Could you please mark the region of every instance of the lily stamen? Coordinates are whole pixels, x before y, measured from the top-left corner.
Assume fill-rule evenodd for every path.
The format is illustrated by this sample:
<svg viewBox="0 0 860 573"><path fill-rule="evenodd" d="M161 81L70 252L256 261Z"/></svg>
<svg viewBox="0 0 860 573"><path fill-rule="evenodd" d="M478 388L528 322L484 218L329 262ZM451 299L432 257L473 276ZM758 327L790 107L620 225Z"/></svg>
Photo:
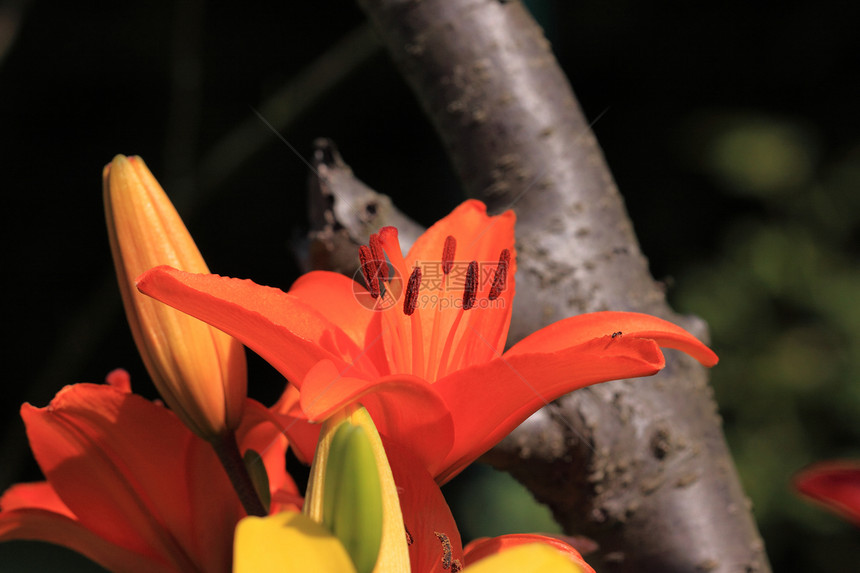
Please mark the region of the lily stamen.
<svg viewBox="0 0 860 573"><path fill-rule="evenodd" d="M445 240L442 257L442 270L446 278L453 266L457 242L454 236L448 235Z"/></svg>
<svg viewBox="0 0 860 573"><path fill-rule="evenodd" d="M418 293L421 281L422 273L420 268L416 266L410 276L405 293L403 311L406 316L412 317L411 321L412 349L412 368L413 372L424 372L424 356L423 329L420 318L420 313L414 314L417 307L418 299Z"/></svg>
<svg viewBox="0 0 860 573"><path fill-rule="evenodd" d="M466 283L464 289L463 308L463 312L473 309L477 302L478 278L478 268L477 261L472 261L469 266L466 277ZM450 364L461 364L465 357L479 345L484 343L477 337L469 337L468 341L457 345L456 350L449 360ZM472 329L479 333L484 313L475 311L469 318L466 328Z"/></svg>
<svg viewBox="0 0 860 573"><path fill-rule="evenodd" d="M359 253L360 269L370 294L375 301L374 306L376 310L382 310L396 305L395 296L391 289L391 285L386 283L389 277L388 266L380 238L378 234L371 234L369 244L360 246ZM411 364L413 358L406 356L403 346L395 345L395 360L400 364ZM399 320L395 320L393 324L389 322L397 339L403 340L406 333L404 332Z"/></svg>
<svg viewBox="0 0 860 573"><path fill-rule="evenodd" d="M477 298L478 276L478 268L477 261L472 260L469 264L465 281L463 301L463 310L469 310L474 307Z"/></svg>
<svg viewBox="0 0 860 573"><path fill-rule="evenodd" d="M411 316L417 307L418 297L418 293L422 275L420 267L415 267L412 272L408 281L405 297L404 298L403 311L407 316Z"/></svg>
<svg viewBox="0 0 860 573"><path fill-rule="evenodd" d="M466 274L462 304L448 333L438 367L437 378L443 377L447 372L456 335L465 312L473 308L477 299L478 277L478 268L477 261L473 260L469 264Z"/></svg>
<svg viewBox="0 0 860 573"><path fill-rule="evenodd" d="M369 243L369 247L373 255L374 260L380 263L380 264L385 262L385 255L378 233L370 235ZM384 268L380 268L381 275L384 280L388 280L389 276L387 266Z"/></svg>
<svg viewBox="0 0 860 573"><path fill-rule="evenodd" d="M492 285L488 297L490 301L494 301L500 296L506 285L507 273L508 266L510 262L510 253L509 249L504 249L500 254L499 262L496 269Z"/></svg>
<svg viewBox="0 0 860 573"><path fill-rule="evenodd" d="M360 268L372 298L377 299L380 295L380 286L379 282L378 261L374 260L371 249L367 246L362 245L359 249Z"/></svg>
<svg viewBox="0 0 860 573"><path fill-rule="evenodd" d="M428 356L427 370L425 374L428 380L434 380L440 366L438 362L433 362L433 357L437 356L440 323L442 322L441 312L442 302L442 296L447 290L448 276L453 267L457 242L454 236L448 235L445 240L442 253L442 263L441 267L443 274L439 294L435 299L435 304L433 328L431 338L430 350Z"/></svg>
<svg viewBox="0 0 860 573"><path fill-rule="evenodd" d="M384 251L378 233L370 236L369 247L374 259L377 264L377 270L381 285L389 280L389 271Z"/></svg>

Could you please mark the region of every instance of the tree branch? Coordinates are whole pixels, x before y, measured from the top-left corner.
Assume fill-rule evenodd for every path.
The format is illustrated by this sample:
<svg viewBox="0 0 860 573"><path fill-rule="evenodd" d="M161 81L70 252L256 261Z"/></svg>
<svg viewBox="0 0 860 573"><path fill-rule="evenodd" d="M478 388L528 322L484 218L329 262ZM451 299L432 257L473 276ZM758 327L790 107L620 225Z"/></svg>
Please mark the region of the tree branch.
<svg viewBox="0 0 860 573"><path fill-rule="evenodd" d="M599 148L541 31L520 3L491 0L359 0L376 25L393 58L434 123L469 193L485 200L494 212L513 207L518 213L518 290L510 341L563 317L601 309L634 310L669 318L704 336L706 327L698 319L677 317L669 308L659 285L651 278L622 201ZM549 507L568 533L582 533L596 540L602 548L594 563L601 571L769 571L760 540L726 446L705 372L689 358L667 351L667 368L654 379L608 383L576 392L539 412L488 455L485 460L512 473Z"/></svg>
<svg viewBox="0 0 860 573"><path fill-rule="evenodd" d="M358 271L358 247L369 242L370 235L383 226L396 226L402 249L408 249L424 229L395 207L389 196L374 191L354 175L351 168L344 162L333 142L325 138L318 138L314 143L311 174L309 180L309 217L311 228L308 235L309 245L296 245L295 253L305 271L322 269L334 271L349 276L355 276Z"/></svg>

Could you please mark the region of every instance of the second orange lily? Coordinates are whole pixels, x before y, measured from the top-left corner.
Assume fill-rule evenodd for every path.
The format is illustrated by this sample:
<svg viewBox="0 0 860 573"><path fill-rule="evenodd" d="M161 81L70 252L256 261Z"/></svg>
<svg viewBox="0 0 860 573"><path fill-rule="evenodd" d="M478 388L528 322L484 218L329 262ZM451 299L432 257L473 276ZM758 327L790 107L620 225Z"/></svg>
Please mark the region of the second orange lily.
<svg viewBox="0 0 860 573"><path fill-rule="evenodd" d="M133 394L127 374L117 370L108 377L108 384L76 384L63 388L46 408L37 408L25 403L21 410L32 450L47 481L13 485L0 498L0 540L39 540L61 545L80 553L114 572L171 571L230 571L233 531L245 512L209 444L191 432L169 409ZM303 502L292 479L284 470L287 442L266 408L249 398L237 435L242 449L264 452L262 456L273 502L271 510L294 509Z"/></svg>

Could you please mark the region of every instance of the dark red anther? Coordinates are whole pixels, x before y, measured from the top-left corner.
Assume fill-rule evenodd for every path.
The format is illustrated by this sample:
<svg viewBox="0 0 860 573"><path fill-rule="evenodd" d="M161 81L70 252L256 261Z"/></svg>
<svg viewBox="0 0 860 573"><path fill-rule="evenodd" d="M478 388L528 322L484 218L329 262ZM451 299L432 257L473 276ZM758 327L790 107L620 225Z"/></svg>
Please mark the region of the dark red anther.
<svg viewBox="0 0 860 573"><path fill-rule="evenodd" d="M361 271L372 297L377 299L380 295L380 289L378 277L378 263L373 260L373 256L370 248L363 245L359 247L359 254Z"/></svg>
<svg viewBox="0 0 860 573"><path fill-rule="evenodd" d="M412 315L417 307L419 286L420 287L422 273L420 268L416 267L412 272L408 281L403 308L404 313L408 316Z"/></svg>
<svg viewBox="0 0 860 573"><path fill-rule="evenodd" d="M471 261L469 264L465 281L463 301L463 310L470 310L475 304L477 295L478 279L478 266L477 261Z"/></svg>
<svg viewBox="0 0 860 573"><path fill-rule="evenodd" d="M382 281L387 281L389 278L389 271L384 252L378 234L374 234L370 236L369 244L373 259L377 265L377 271Z"/></svg>
<svg viewBox="0 0 860 573"><path fill-rule="evenodd" d="M507 248L501 251L498 265L496 269L492 285L488 296L489 300L496 300L504 290L506 285L506 280L508 268L510 261L510 252Z"/></svg>
<svg viewBox="0 0 860 573"><path fill-rule="evenodd" d="M456 247L456 239L450 235L446 237L443 249L442 262L442 270L445 275L449 274L453 266Z"/></svg>
<svg viewBox="0 0 860 573"><path fill-rule="evenodd" d="M447 570L451 567L453 554L452 545L448 536L444 533L434 532L437 538L440 542L442 546L442 567Z"/></svg>

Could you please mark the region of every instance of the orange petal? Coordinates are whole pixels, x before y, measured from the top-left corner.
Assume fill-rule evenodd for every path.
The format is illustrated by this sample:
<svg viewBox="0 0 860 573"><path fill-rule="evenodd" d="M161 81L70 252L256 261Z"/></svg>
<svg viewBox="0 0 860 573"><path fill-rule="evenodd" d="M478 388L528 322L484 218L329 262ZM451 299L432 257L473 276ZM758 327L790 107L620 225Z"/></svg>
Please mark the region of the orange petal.
<svg viewBox="0 0 860 573"><path fill-rule="evenodd" d="M457 207L447 216L432 226L418 238L405 259L408 270L419 265L423 270L422 288L418 306L425 344L432 340L434 321L440 321L438 329L444 339L454 323L462 301L466 270L471 260L478 263L478 288L476 306L467 312L454 339L455 349L467 344L449 366L448 371L489 360L493 357L493 349L504 349L510 323L510 316L515 289L516 258L514 244L515 215L512 210L493 217L487 215L485 204L476 200L468 200ZM506 287L494 302L488 299L500 254L505 248L512 254L507 273ZM441 267L442 253L446 238L450 235L457 240L453 267L443 285ZM440 311L435 310L437 305L441 306Z"/></svg>
<svg viewBox="0 0 860 573"><path fill-rule="evenodd" d="M48 511L74 519L74 515L62 501L48 482L32 482L12 485L0 498L0 506L3 512L10 511L21 508L40 509Z"/></svg>
<svg viewBox="0 0 860 573"><path fill-rule="evenodd" d="M224 331L238 339L261 356L293 383L300 387L305 374L314 364L323 359L330 359L345 367L354 361L357 368L373 373L377 370L364 351L340 328L301 300L278 289L258 285L250 281L212 275L186 273L162 265L145 273L137 280L140 291Z"/></svg>
<svg viewBox="0 0 860 573"><path fill-rule="evenodd" d="M235 526L246 513L237 502L237 497L211 447L199 440L192 440L187 450L185 463L188 471L185 493L192 518L188 526L193 533L188 542L200 550L196 557L200 571L225 571L225 565L232 561L232 541ZM297 487L285 469L286 440L275 418L258 402L248 398L242 422L235 433L242 454L250 448L260 454L266 469L271 494L281 500L288 496L299 499Z"/></svg>
<svg viewBox="0 0 860 573"><path fill-rule="evenodd" d="M380 434L388 438L414 447L413 453L431 473L440 470L440 463L448 454L454 439L454 424L445 404L435 391L434 386L419 378L406 375L392 375L370 381L341 375L333 363L323 360L308 373L303 385L300 398L302 409L309 419L321 421L350 403L359 402L369 411Z"/></svg>
<svg viewBox="0 0 860 573"><path fill-rule="evenodd" d="M310 465L314 457L320 433L320 425L309 422L306 414L300 408L300 394L297 388L292 384L288 384L280 399L271 409L272 414L278 419L283 432L289 438L290 446L297 458L303 463Z"/></svg>
<svg viewBox="0 0 860 573"><path fill-rule="evenodd" d="M237 431L237 440L242 454L248 450L253 450L261 456L266 469L270 488L270 493L274 496L278 491L282 495L288 494L298 496L299 491L291 476L286 472L286 452L288 441L281 428L280 421L275 414L256 401L249 399L246 404L244 420Z"/></svg>
<svg viewBox="0 0 860 573"><path fill-rule="evenodd" d="M414 457L418 448L405 448L382 437L400 497L400 504L407 533L412 570L424 573L449 573L455 559L463 566L463 551L460 535L452 515L439 487L420 461Z"/></svg>
<svg viewBox="0 0 860 573"><path fill-rule="evenodd" d="M366 356L376 367L380 374L388 374L388 363L384 345L378 342L380 334L380 313L372 310L374 302L364 287L353 280L340 274L323 271L313 271L298 278L289 289L289 294L297 298L342 330L358 347L363 348Z"/></svg>
<svg viewBox="0 0 860 573"><path fill-rule="evenodd" d="M325 271L313 271L298 278L289 289L289 294L296 297L319 313L331 323L336 325L342 330L360 347L364 347L368 339L368 330L376 312L359 304L357 297L367 293L366 289L350 278L339 274ZM372 336L379 335L375 332Z"/></svg>
<svg viewBox="0 0 860 573"><path fill-rule="evenodd" d="M18 508L0 513L0 541L23 540L31 540L42 541L66 547L83 555L110 571L120 571L130 573L147 573L153 571L170 571L170 564L162 560L158 555L135 552L129 549L112 544L68 516L40 509Z"/></svg>
<svg viewBox="0 0 860 573"><path fill-rule="evenodd" d="M799 492L849 520L860 527L860 461L854 460L829 461L816 464L800 472L794 479L794 486Z"/></svg>
<svg viewBox="0 0 860 573"><path fill-rule="evenodd" d="M178 483L176 489L184 494L185 511L191 515L186 523L171 523L170 529L177 541L185 551L190 553L200 571L225 571L225 564L231 563L232 555L230 544L236 524L245 516L244 510L236 502L237 496L226 480L224 470L208 443L195 440L188 444L183 462L186 467L187 475L181 487ZM164 479L164 468L172 467L163 461L157 466L162 476L162 482L173 481Z"/></svg>
<svg viewBox="0 0 860 573"><path fill-rule="evenodd" d="M110 386L79 384L62 389L47 408L37 408L24 404L22 412L31 446L37 461L56 493L81 526L107 542L125 550L161 561L178 570L198 569L221 570L230 563L229 547L235 524L242 515L241 507L209 444L192 434L173 413L138 396Z"/></svg>
<svg viewBox="0 0 860 573"><path fill-rule="evenodd" d="M165 485L163 469L152 462L151 456L162 444L168 449L159 453L170 458L181 459L191 433L168 411L134 395L106 386L79 384L62 389L47 408L38 409L26 404L21 408L32 450L42 470L59 496L85 527L114 544L142 554L158 555L177 564L187 561L176 546L176 542L165 535L166 521L189 520L190 516L181 501L184 493L170 487L176 482L170 479ZM184 467L177 467L174 474L178 481L184 482ZM163 503L166 516L159 518L160 509L155 506ZM139 439L150 432L154 434L147 440Z"/></svg>
<svg viewBox="0 0 860 573"><path fill-rule="evenodd" d="M706 367L714 366L718 361L716 354L686 330L668 321L646 314L626 312L605 311L579 315L561 320L530 335L514 346L505 355L512 356L523 353L550 352L579 344L589 340L614 335L616 339L639 338L654 340L662 347L680 350L695 358Z"/></svg>
<svg viewBox="0 0 860 573"><path fill-rule="evenodd" d="M131 385L129 373L123 369L116 369L110 372L109 372L105 379L105 383L125 392L130 393L131 391Z"/></svg>
<svg viewBox="0 0 860 573"><path fill-rule="evenodd" d="M451 213L433 225L418 238L406 256L406 263L410 265L417 261L441 261L443 245L447 236L453 236L457 241L455 260L468 262L472 260L496 262L502 249L514 249L514 227L516 219L514 212L509 211L497 216L489 216L486 212L486 207L482 202L475 200L467 200L454 209Z"/></svg>
<svg viewBox="0 0 860 573"><path fill-rule="evenodd" d="M565 542L553 537L536 534L512 534L491 538L483 538L475 539L466 546L464 552L464 557L467 565L473 564L480 560L515 546L537 542L548 545L567 556L573 562L580 566L584 573L595 573L594 569L588 565L577 550Z"/></svg>
<svg viewBox="0 0 860 573"><path fill-rule="evenodd" d="M505 436L535 411L568 392L593 384L610 380L653 375L665 365L662 353L654 341L635 338L612 338L608 336L551 353L509 354L485 364L458 371L432 384L445 401L454 420L457 441L445 464L447 469L436 477L440 484L446 482Z"/></svg>

